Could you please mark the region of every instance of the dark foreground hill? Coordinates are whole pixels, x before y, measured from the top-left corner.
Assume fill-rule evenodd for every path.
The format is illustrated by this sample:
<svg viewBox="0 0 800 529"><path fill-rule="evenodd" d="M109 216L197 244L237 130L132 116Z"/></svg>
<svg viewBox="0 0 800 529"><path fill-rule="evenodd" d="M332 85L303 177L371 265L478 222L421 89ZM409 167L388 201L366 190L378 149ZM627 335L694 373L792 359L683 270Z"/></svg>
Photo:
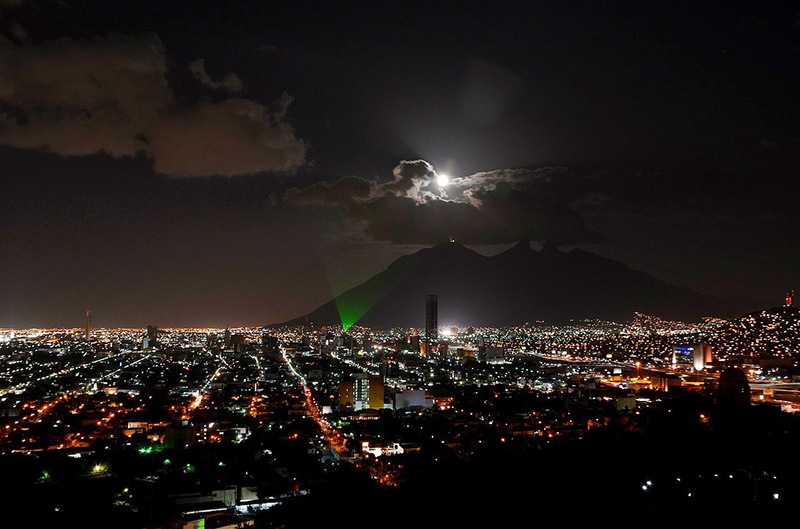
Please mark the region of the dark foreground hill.
<svg viewBox="0 0 800 529"><path fill-rule="evenodd" d="M532 249L529 241L524 241L496 256L484 256L457 243L445 243L399 258L383 271L310 312L288 321L270 325L314 324L318 326L355 324L375 328L425 326L425 296L436 293L438 301L438 323L445 325L505 327L538 322L559 325L576 320L592 319L623 322L631 320L635 312L686 322L698 321L707 316L725 318L736 317L760 308L755 300L717 298L665 282L649 274L634 270L616 261L577 249L562 251L548 243L539 251Z"/></svg>

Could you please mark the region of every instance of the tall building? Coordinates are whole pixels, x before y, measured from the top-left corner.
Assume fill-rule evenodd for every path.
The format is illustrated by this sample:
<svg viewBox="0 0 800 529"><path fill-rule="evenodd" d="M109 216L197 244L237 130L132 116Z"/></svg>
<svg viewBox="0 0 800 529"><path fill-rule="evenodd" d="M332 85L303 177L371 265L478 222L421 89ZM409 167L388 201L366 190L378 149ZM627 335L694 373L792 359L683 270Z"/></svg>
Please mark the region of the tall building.
<svg viewBox="0 0 800 529"><path fill-rule="evenodd" d="M351 407L355 411L359 411L365 409L382 409L384 406L384 377L381 375L370 375L363 373L359 373L354 376L353 380L343 381L339 386L339 401L340 409L346 409Z"/></svg>
<svg viewBox="0 0 800 529"><path fill-rule="evenodd" d="M420 353L420 338L419 334L412 334L408 336L408 350L416 353Z"/></svg>
<svg viewBox="0 0 800 529"><path fill-rule="evenodd" d="M369 375L368 392L368 407L371 409L377 409L379 410L384 408L384 394L385 390L384 385L384 379L383 375Z"/></svg>
<svg viewBox="0 0 800 529"><path fill-rule="evenodd" d="M370 407L369 406L369 388L370 384L369 375L361 373L362 374L356 374L354 378L353 396L354 402L354 408L356 411Z"/></svg>
<svg viewBox="0 0 800 529"><path fill-rule="evenodd" d="M425 342L429 347L436 343L438 339L438 299L436 294L430 294L426 296L426 307L425 330Z"/></svg>
<svg viewBox="0 0 800 529"><path fill-rule="evenodd" d="M676 367L680 366L692 369L698 371L704 369L707 365L711 363L713 358L711 345L704 343L688 346L673 346L672 365Z"/></svg>
<svg viewBox="0 0 800 529"><path fill-rule="evenodd" d="M342 410L353 409L355 404L354 393L354 380L346 380L341 382L338 387L339 397L339 408Z"/></svg>
<svg viewBox="0 0 800 529"><path fill-rule="evenodd" d="M88 342L90 340L91 332L92 329L91 324L91 310L87 310L86 312L85 333L85 338Z"/></svg>
<svg viewBox="0 0 800 529"><path fill-rule="evenodd" d="M152 325L148 325L146 330L146 334L143 341L143 346L145 349L152 348L157 346L157 342L158 330L156 326Z"/></svg>
<svg viewBox="0 0 800 529"><path fill-rule="evenodd" d="M278 337L270 334L267 329L262 329L262 350L266 353L272 355L272 356L279 355L279 344Z"/></svg>
<svg viewBox="0 0 800 529"><path fill-rule="evenodd" d="M711 363L713 358L711 346L705 342L694 346L692 351L693 367L697 371L704 369Z"/></svg>

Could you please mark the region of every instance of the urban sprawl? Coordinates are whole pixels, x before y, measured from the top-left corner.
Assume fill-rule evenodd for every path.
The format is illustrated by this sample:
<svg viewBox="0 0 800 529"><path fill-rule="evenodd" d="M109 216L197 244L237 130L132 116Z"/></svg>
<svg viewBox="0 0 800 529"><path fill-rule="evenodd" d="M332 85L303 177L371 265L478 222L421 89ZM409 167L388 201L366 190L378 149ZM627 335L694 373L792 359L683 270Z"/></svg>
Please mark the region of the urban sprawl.
<svg viewBox="0 0 800 529"><path fill-rule="evenodd" d="M798 409L796 356L800 329L780 327L780 309L731 322L714 318L693 325L636 313L628 324L583 320L567 326L549 326L539 321L512 328L443 327L415 329L371 329L357 326L199 329L159 328L102 329L86 328L62 329L0 329L0 456L15 485L3 497L22 501L36 495L37 507L54 520L80 503L58 487L66 483L101 483L91 501L95 513L129 513L130 527L198 527L254 526L262 513L305 493L343 467L366 476L379 487L396 488L412 481L415 464L475 458L486 452L534 449L576 442L608 429L638 430L655 414L663 414L678 395L706 395L716 405L723 395L791 417ZM701 408L694 418L701 427L712 428L714 420ZM778 493L758 489L762 502L778 501Z"/></svg>

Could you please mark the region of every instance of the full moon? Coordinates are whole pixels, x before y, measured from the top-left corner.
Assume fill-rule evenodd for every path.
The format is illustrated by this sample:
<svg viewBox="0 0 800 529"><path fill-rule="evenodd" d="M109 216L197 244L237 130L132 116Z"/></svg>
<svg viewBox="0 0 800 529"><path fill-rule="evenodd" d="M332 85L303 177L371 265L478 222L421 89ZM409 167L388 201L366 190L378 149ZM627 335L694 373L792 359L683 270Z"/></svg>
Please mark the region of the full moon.
<svg viewBox="0 0 800 529"><path fill-rule="evenodd" d="M444 187L448 185L449 181L448 175L444 174L437 174L437 183L440 187Z"/></svg>

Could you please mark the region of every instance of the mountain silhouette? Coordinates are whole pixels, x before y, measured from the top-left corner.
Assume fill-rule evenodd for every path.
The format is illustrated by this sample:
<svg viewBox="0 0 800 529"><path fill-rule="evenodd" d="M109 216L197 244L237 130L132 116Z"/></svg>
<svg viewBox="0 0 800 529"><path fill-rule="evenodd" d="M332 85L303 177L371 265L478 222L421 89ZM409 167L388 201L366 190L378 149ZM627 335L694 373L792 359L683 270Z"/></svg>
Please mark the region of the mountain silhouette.
<svg viewBox="0 0 800 529"><path fill-rule="evenodd" d="M363 283L352 288L305 315L268 326L312 325L319 326L342 325L346 328L354 324L372 328L423 327L425 320L425 300L427 295L436 294L438 298L438 321L440 325L503 327L537 323L561 325L578 320L630 321L637 312L677 321L693 322L708 316L723 318L735 317L754 310L758 306L754 300L715 298L684 287L667 283L649 274L634 270L616 261L577 249L562 251L548 242L537 252L526 239L496 256L484 256L458 243L447 242L398 258L384 270Z"/></svg>

